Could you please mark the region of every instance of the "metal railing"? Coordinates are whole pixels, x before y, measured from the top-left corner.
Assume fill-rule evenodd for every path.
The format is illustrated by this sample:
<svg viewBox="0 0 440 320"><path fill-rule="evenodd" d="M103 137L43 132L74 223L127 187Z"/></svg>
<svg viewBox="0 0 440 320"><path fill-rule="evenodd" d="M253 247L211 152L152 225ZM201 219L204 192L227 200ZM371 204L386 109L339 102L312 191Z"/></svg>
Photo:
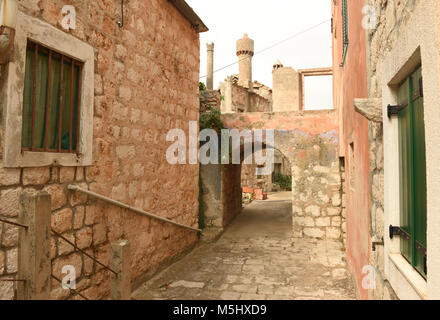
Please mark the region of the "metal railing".
<svg viewBox="0 0 440 320"><path fill-rule="evenodd" d="M102 263L101 262L85 252L85 251L76 246L76 245L66 238L52 229L51 232L56 236L60 238L75 248L75 250L80 252L101 266L105 269L111 272L117 276L118 274L118 273Z"/></svg>
<svg viewBox="0 0 440 320"><path fill-rule="evenodd" d="M102 263L98 260L87 253L81 249L72 242L57 232L51 229L51 233L63 240L69 244L74 247L75 250L80 252L101 266L105 269L111 272L118 277L119 275L117 272ZM7 220L0 218L0 222L23 228L27 230L29 226L12 221ZM0 279L0 282L26 282L29 280L25 279L12 278L10 279ZM86 300L90 300L78 291L72 288L69 288L70 292L81 297ZM51 278L52 278L60 283L63 281L51 274Z"/></svg>
<svg viewBox="0 0 440 320"><path fill-rule="evenodd" d="M98 260L85 252L85 251L81 249L72 242L57 232L52 229L51 228L51 233L63 240L69 244L74 247L75 250L80 252L84 255L92 260L101 266L105 269L111 272L118 277L118 273L102 263ZM90 300L89 299L76 290L71 288L69 288L70 292L81 297L86 300ZM63 282L51 273L51 277L57 281L61 283Z"/></svg>
<svg viewBox="0 0 440 320"><path fill-rule="evenodd" d="M75 295L79 295L81 297L85 300L89 300L88 298L83 295L78 291L74 289L70 288L69 289L71 294ZM51 273L51 278L52 278L59 282L60 283L62 283L62 280L58 279L57 277L52 274Z"/></svg>
<svg viewBox="0 0 440 320"><path fill-rule="evenodd" d="M170 224L190 230L196 232L202 232L201 229L191 227L159 216L152 214L140 209L136 208L102 195L96 193L79 187L74 185L69 185L68 190L80 192L109 203L122 208L132 211L151 218Z"/></svg>
<svg viewBox="0 0 440 320"><path fill-rule="evenodd" d="M4 219L0 218L0 222L18 227L19 227L23 228L27 230L29 227L25 225L12 221L11 221ZM10 278L12 279L0 279L0 282L25 282L28 280L24 279Z"/></svg>

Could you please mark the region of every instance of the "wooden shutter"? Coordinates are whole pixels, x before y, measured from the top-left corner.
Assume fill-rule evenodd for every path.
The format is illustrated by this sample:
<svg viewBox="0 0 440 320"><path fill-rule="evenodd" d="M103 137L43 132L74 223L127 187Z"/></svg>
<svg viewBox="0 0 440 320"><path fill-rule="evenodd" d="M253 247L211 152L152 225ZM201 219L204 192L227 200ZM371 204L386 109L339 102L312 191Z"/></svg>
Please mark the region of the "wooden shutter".
<svg viewBox="0 0 440 320"><path fill-rule="evenodd" d="M401 206L400 219L401 228L409 235L406 237L401 236L401 252L406 259L424 276L426 276L426 254L427 242L426 238L427 224L426 167L426 154L423 99L423 86L421 66L406 80L400 86L398 92L398 102L400 106L407 106L399 112L399 144L400 162L399 166L400 170L400 202Z"/></svg>

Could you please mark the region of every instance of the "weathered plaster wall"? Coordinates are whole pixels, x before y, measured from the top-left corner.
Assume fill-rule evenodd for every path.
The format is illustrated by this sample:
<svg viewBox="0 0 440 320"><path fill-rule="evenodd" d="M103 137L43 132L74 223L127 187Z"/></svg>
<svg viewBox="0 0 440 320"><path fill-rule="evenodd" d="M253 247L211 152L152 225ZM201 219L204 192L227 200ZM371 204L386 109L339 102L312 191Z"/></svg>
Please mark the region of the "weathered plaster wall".
<svg viewBox="0 0 440 320"><path fill-rule="evenodd" d="M412 0L400 1L390 0L385 3L380 3L377 1L368 1L370 5L374 6L378 17L376 29L368 32L368 64L367 68L368 72L368 98L381 98L382 94L384 63L388 54L395 46L399 36L406 27L410 18L411 18L417 5L422 1L418 0ZM385 209L384 190L384 138L383 123L369 122L369 129L370 153L370 181L371 203L371 236L377 239L381 239L389 236L385 232L385 221L384 213ZM388 299L396 297L394 291L389 282L385 273L385 258L384 247L378 246L376 252L372 253L371 261L377 272L376 283L376 290L370 292L370 297L374 299Z"/></svg>
<svg viewBox="0 0 440 320"><path fill-rule="evenodd" d="M299 110L300 102L299 74L291 67L283 67L273 71L273 112L280 112L297 111Z"/></svg>
<svg viewBox="0 0 440 320"><path fill-rule="evenodd" d="M440 57L440 30L439 26L440 2L433 0L410 0L406 1L390 1L384 6L373 3L380 14L380 26L370 34L370 76L369 95L373 98L381 98L383 118L384 182L378 186L385 188L384 203L384 236L385 240L384 261L379 260L379 268L391 284L397 296L402 299L438 299L440 295L440 275L439 270L440 260L439 239L440 221L438 213L440 205L438 194L440 189L438 164L440 160L438 149L440 138L438 127L439 118L438 107L440 103L439 89L440 83L438 72ZM399 168L394 164L399 163L398 136L398 123L395 118L389 120L386 115L387 105L396 103L396 87L420 64L422 65L426 155L427 205L427 280L423 279L400 254L399 237L389 239L387 226L400 224L400 206L396 191L399 187ZM378 296L387 294L387 287L382 292L378 290ZM382 222L377 217L378 225Z"/></svg>
<svg viewBox="0 0 440 320"><path fill-rule="evenodd" d="M223 226L227 226L241 211L242 207L242 191L240 183L241 183L241 165L230 165L224 165L222 168L222 190L223 218Z"/></svg>
<svg viewBox="0 0 440 320"><path fill-rule="evenodd" d="M223 214L222 191L222 176L221 167L218 165L211 164L209 165L200 165L200 175L202 184L203 200L203 206L205 226L208 227L215 227L219 228L223 227Z"/></svg>
<svg viewBox="0 0 440 320"><path fill-rule="evenodd" d="M349 264L355 276L360 298L364 299L368 298L368 291L362 289L363 267L370 264L370 176L369 157L368 120L356 112L353 105L354 98L363 98L367 96L367 89L365 36L366 32L362 25L363 18L362 9L365 4L364 0L348 1L348 20L349 44L346 58L343 64L342 1L333 2L333 53L334 97L335 106L339 113L340 140L339 145L339 156L344 158L346 189L346 228L347 234L346 247Z"/></svg>
<svg viewBox="0 0 440 320"><path fill-rule="evenodd" d="M198 165L169 165L166 160L166 150L170 144L165 141L166 133L173 128L188 129L188 121L198 121L199 37L188 21L166 0L130 0L125 6L127 19L124 28L119 29L116 23L120 18L120 2L107 0L89 1L77 0L70 2L77 10L76 30L71 31L71 35L95 47L95 87L93 128L93 165L89 167L55 167L8 169L0 168L0 217L16 221L18 213L18 198L21 192L28 189L47 190L52 196L52 227L105 264L109 264L111 242L123 238L131 242L131 273L135 286L144 276L153 272L197 242L197 235L93 200L67 191L67 185L72 183L158 215L197 227L198 209ZM68 264L76 267L78 280L76 288L91 300L108 296L110 288L109 273L61 240L53 238L51 246L52 270L60 278L61 267ZM0 223L0 278L10 278L17 274L17 258L18 232L16 228ZM60 28L61 9L65 2L60 0L24 0L19 2L20 11ZM14 283L0 281L0 299L14 299ZM61 290L59 283L53 282L53 299L69 298L69 291ZM0 127L0 146L4 146L3 121Z"/></svg>
<svg viewBox="0 0 440 320"><path fill-rule="evenodd" d="M272 113L223 114L223 121L227 127L232 128L253 130L258 129L275 129L275 143L273 147L281 152L291 163L293 180L292 187L293 217L293 234L297 237L326 238L341 239L342 234L341 230L342 224L342 188L339 165L338 150L338 130L336 111L317 111Z"/></svg>

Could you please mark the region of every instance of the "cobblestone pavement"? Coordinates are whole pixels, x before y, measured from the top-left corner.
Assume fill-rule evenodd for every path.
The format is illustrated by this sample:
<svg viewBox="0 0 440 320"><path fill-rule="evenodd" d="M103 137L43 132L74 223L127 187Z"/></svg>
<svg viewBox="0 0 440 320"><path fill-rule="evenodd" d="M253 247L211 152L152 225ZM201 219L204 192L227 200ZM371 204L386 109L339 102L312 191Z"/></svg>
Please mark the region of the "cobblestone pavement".
<svg viewBox="0 0 440 320"><path fill-rule="evenodd" d="M290 238L291 224L291 212L290 193L278 193L270 196L269 201L256 201L246 207L217 242L198 246L194 251L140 287L133 295L133 299L168 299L197 300L223 299L228 300L267 300L324 299L332 300L356 298L354 288L346 270L345 255L341 243L336 241L303 239L294 239Z"/></svg>

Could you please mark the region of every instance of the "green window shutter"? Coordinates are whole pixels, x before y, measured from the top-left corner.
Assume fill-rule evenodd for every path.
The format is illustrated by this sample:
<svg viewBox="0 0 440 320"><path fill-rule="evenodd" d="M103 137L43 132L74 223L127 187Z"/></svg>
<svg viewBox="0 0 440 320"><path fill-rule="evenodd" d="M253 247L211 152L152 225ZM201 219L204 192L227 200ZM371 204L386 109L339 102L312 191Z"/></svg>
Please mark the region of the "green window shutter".
<svg viewBox="0 0 440 320"><path fill-rule="evenodd" d="M400 217L400 227L409 234L411 234L412 226L412 197L410 196L412 192L412 173L411 158L412 154L411 145L411 121L410 108L408 107L399 112L399 134L400 172L400 204L401 208ZM400 87L398 93L398 102L400 106L408 104L409 99L409 80L407 79ZM401 252L408 261L412 261L411 241L401 236L400 244L401 246Z"/></svg>
<svg viewBox="0 0 440 320"><path fill-rule="evenodd" d="M422 275L426 277L426 253L427 243L426 239L427 223L426 168L426 154L423 99L422 77L421 68L418 68L408 79L403 82L398 91L398 104L402 106L408 105L403 110L399 112L399 134L400 172L400 201L401 205L400 220L401 228L410 235L410 240L401 236L401 253Z"/></svg>
<svg viewBox="0 0 440 320"><path fill-rule="evenodd" d="M427 245L426 233L427 231L427 199L426 176L426 155L425 134L423 97L421 88L422 78L420 67L411 77L412 86L411 95L413 114L413 120L414 140L413 142L414 152L414 233L415 247L414 264L417 270L423 274L425 273L425 266L424 261L426 252L422 251L423 247L426 251Z"/></svg>
<svg viewBox="0 0 440 320"><path fill-rule="evenodd" d="M343 42L343 59L342 66L345 62L346 57L348 50L349 41L348 32L348 5L347 0L342 0L342 22Z"/></svg>

